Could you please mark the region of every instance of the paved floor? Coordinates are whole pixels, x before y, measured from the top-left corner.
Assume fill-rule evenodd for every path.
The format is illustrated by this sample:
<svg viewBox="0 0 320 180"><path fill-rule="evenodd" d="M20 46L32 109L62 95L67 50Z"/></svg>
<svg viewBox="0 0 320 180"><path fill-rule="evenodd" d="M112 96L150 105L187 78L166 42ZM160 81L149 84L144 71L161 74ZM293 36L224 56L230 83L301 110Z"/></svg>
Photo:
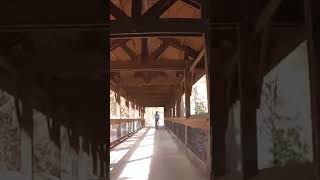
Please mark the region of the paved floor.
<svg viewBox="0 0 320 180"><path fill-rule="evenodd" d="M133 136L111 150L110 155L110 162L111 180L207 180L203 174L195 167L187 157L184 151L179 148L172 136L168 131L162 128L156 131L154 128L144 128Z"/></svg>

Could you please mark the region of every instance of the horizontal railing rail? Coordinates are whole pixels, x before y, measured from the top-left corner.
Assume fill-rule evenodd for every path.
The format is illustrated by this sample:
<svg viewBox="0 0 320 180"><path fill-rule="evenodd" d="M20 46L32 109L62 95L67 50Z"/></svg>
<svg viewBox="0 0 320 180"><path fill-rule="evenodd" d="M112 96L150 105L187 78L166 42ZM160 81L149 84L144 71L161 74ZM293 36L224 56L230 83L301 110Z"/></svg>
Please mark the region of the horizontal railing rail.
<svg viewBox="0 0 320 180"><path fill-rule="evenodd" d="M110 119L110 148L112 148L122 142L126 139L134 134L144 127L145 121L144 119L139 118L137 119ZM113 136L113 140L111 139Z"/></svg>
<svg viewBox="0 0 320 180"><path fill-rule="evenodd" d="M202 114L200 115L194 115L189 118L182 117L176 118L165 118L165 121L169 121L175 123L190 127L194 128L205 129L209 129L209 118L208 114Z"/></svg>
<svg viewBox="0 0 320 180"><path fill-rule="evenodd" d="M110 119L110 124L119 124L129 122L140 121L144 121L144 119L139 119L141 118L137 119Z"/></svg>

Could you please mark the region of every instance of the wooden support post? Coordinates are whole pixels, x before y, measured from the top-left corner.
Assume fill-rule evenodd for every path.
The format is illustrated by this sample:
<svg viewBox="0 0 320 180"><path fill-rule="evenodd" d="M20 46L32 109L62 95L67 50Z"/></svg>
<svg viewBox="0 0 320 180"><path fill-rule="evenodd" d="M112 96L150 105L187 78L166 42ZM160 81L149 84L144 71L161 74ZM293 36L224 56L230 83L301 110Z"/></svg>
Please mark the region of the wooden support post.
<svg viewBox="0 0 320 180"><path fill-rule="evenodd" d="M311 104L312 130L313 128L313 160L315 167L315 179L320 180L320 112L319 108L320 100L320 2L317 0L305 0L305 13L306 25L308 37L308 52L309 62L310 82Z"/></svg>
<svg viewBox="0 0 320 180"><path fill-rule="evenodd" d="M139 118L141 118L141 107L139 106L138 108Z"/></svg>
<svg viewBox="0 0 320 180"><path fill-rule="evenodd" d="M210 134L208 152L208 163L207 165L210 171L210 178L213 179L218 178L226 174L226 147L225 142L226 132L228 121L228 112L226 88L227 86L225 74L223 70L223 61L215 56L215 50L213 45L212 47L212 38L209 36L215 36L213 31L209 34L205 34L206 46L206 52L205 56L207 81L207 89L208 107L210 123Z"/></svg>
<svg viewBox="0 0 320 180"><path fill-rule="evenodd" d="M164 116L167 117L168 117L168 109L166 105L164 108Z"/></svg>
<svg viewBox="0 0 320 180"><path fill-rule="evenodd" d="M176 102L176 106L177 110L176 108L177 113L177 117L181 117L181 110L180 106L181 102L181 94L178 94L177 101Z"/></svg>
<svg viewBox="0 0 320 180"><path fill-rule="evenodd" d="M211 39L212 41L209 25L204 33L205 47L205 65L207 84L207 92L208 110L209 126L210 126L208 134L209 134L207 152L208 150L207 157L207 167L210 178L211 179L215 179L214 176L214 169L212 165L214 160L212 157L213 151L213 133L212 135L213 127L213 121L212 116L213 110L212 112L213 106L211 105L212 99L211 90L212 86L211 82L212 74L213 72L211 68L212 64L211 59L211 54L213 55L211 51ZM213 14L208 10L211 8L212 4L210 0L204 0L202 1L201 2L201 18L210 22L213 22L214 17L211 17L210 14Z"/></svg>
<svg viewBox="0 0 320 180"><path fill-rule="evenodd" d="M226 149L225 140L226 132L228 121L228 109L226 95L226 81L221 73L215 72L218 69L223 69L216 66L213 70L213 81L214 85L211 88L211 95L213 99L212 103L212 110L211 119L212 117L211 123L213 124L212 135L212 166L215 179L216 178L220 177L225 175L226 171ZM210 60L214 61L214 57ZM219 61L217 58L215 61ZM212 63L215 64L215 62Z"/></svg>
<svg viewBox="0 0 320 180"><path fill-rule="evenodd" d="M258 68L260 55L259 54L259 46L260 44L258 40L252 37L252 31L248 23L244 22L240 25L239 40L240 57L239 62L239 78L240 112L240 121L242 149L242 164L244 180L250 179L255 176L258 170L257 168L258 164L257 159L257 132L256 113L258 98L257 92L258 80L257 76L258 74Z"/></svg>
<svg viewBox="0 0 320 180"><path fill-rule="evenodd" d="M185 117L188 118L191 116L190 109L191 111L190 104L191 88L192 88L191 79L191 74L190 69L191 63L189 59L188 61L188 57L186 53L185 53L184 57L186 64L184 74L184 78L185 100ZM185 126L185 143L186 149L187 151L188 137L188 128L189 127Z"/></svg>
<svg viewBox="0 0 320 180"><path fill-rule="evenodd" d="M191 114L190 113L190 100L192 84L191 83L191 74L189 70L190 68L191 63L188 59L184 60L186 61L186 67L184 73L185 79L184 83L185 87L185 104L186 118L189 118Z"/></svg>
<svg viewBox="0 0 320 180"><path fill-rule="evenodd" d="M148 40L147 38L143 38L142 41L141 58L140 62L141 61L140 63L142 64L146 64L148 60L149 56L149 52L148 48L149 48L148 44Z"/></svg>
<svg viewBox="0 0 320 180"><path fill-rule="evenodd" d="M99 150L100 164L100 177L104 177L105 176L105 172L106 170L104 164L105 160L106 162L105 156L105 152L103 148L103 145L101 145Z"/></svg>

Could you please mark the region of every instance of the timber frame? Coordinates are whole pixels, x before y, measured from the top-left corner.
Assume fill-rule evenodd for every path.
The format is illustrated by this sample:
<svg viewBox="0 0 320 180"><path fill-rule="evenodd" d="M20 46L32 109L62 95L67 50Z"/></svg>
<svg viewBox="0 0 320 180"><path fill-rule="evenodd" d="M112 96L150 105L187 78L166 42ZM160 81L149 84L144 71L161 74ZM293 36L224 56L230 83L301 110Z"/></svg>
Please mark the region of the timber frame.
<svg viewBox="0 0 320 180"><path fill-rule="evenodd" d="M240 101L241 107L242 157L243 175L244 179L248 179L258 174L257 155L257 145L256 110L260 103L261 86L264 76L301 43L307 39L307 29L311 39L317 36L318 30L312 28L316 20L308 18L314 14L303 13L309 6L298 0L291 1L285 0L265 0L261 1L245 0L238 1L232 0L160 0L149 3L143 0L133 1L133 4L115 4L120 1L110 0L110 8L111 26L110 30L111 46L110 52L119 55L118 59L111 56L111 73L116 73L118 78L110 80L127 96L132 97L143 106L165 106L165 116L177 119L168 119L182 124L180 105L181 95L185 92L186 112L186 119L190 116L190 103L191 87L202 75L207 75L210 136L210 160L208 167L211 177L218 177L226 175L225 148L225 137L228 120L228 111L236 101ZM141 41L141 48L136 49L128 46L130 41L134 42ZM189 38L202 43L197 47L191 40L181 41ZM188 15L188 10L182 11L183 8L193 11L194 16ZM306 28L305 21L306 16L308 21L311 28ZM178 14L173 11L179 8L183 13ZM319 149L315 149L316 157L319 157ZM319 45L313 40L311 47ZM126 54L127 58L121 58L120 54ZM178 51L182 52L180 56L176 55ZM315 136L317 143L319 135ZM319 119L317 114L314 119ZM319 125L316 121L315 126Z"/></svg>

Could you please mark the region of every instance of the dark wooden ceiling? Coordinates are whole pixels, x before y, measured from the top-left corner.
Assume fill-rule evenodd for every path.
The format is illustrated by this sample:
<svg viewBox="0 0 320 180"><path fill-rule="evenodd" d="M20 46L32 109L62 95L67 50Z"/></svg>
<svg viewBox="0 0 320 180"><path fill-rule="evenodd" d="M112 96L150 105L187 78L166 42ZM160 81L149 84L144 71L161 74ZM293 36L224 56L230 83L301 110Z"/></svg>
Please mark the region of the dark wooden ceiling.
<svg viewBox="0 0 320 180"><path fill-rule="evenodd" d="M214 58L220 63L221 70L233 83L237 83L234 71L236 71L238 47L238 29L241 21L247 14L245 1L229 0L217 0L209 2L210 16L214 19L209 26L206 19L202 15L202 4L207 1L195 0L143 0L139 1L123 0L111 0L109 4L111 24L110 33L110 51L111 79L114 90L123 89L123 95L130 97L133 101L143 103L140 105L153 106L164 106L172 101L172 96L166 96L170 94L175 95L175 89L182 89L181 84L187 61L193 62L204 48L204 39L203 35L208 29L208 25L214 32L210 41L215 51ZM258 32L265 28L265 23L270 14L274 14L271 21L270 50L272 54L267 66L273 68L284 56L305 39L303 25L303 4L285 0L264 0L257 2L250 2L250 6L256 7L255 15L257 23L256 28ZM202 58L195 71L193 83L205 73L204 58ZM150 94L143 93L145 88L150 88Z"/></svg>

